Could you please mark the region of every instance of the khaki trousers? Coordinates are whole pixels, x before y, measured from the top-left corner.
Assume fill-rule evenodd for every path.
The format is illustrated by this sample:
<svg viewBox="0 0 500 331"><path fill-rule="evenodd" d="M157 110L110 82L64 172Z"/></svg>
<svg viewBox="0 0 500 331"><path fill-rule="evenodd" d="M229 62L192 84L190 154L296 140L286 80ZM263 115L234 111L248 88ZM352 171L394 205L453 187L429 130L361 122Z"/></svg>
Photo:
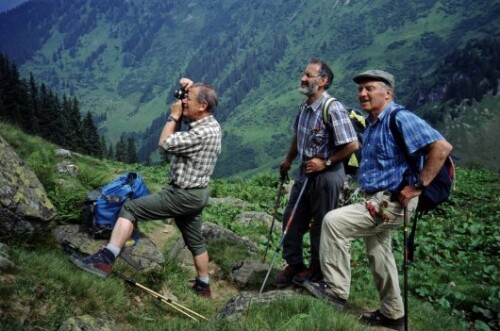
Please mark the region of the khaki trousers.
<svg viewBox="0 0 500 331"><path fill-rule="evenodd" d="M324 216L320 246L320 261L325 281L329 284L334 293L347 301L350 291L351 273L350 248L352 240L359 238L364 238L366 246L366 252L369 264L381 302L380 310L386 316L393 319L401 318L404 314L404 307L399 286L398 272L391 246L391 230L399 227L403 223L404 209L398 201L390 201L390 192L379 192L373 195L367 196L363 202L354 204L330 211ZM409 218L414 211L418 202L418 197L411 200L408 206Z"/></svg>

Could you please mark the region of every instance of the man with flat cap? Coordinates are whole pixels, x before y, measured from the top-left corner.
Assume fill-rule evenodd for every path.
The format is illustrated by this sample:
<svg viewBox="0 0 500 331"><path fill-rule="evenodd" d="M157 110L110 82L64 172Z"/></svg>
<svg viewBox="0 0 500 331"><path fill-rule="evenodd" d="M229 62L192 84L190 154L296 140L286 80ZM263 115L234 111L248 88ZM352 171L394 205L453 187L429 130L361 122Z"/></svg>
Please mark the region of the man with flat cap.
<svg viewBox="0 0 500 331"><path fill-rule="evenodd" d="M378 310L361 315L359 321L365 324L382 326L399 330L404 327L404 306L399 287L398 272L391 246L391 230L402 225L405 206L410 216L415 211L418 201L418 197L437 174L452 149L452 145L445 140L442 135L423 120L393 101L395 79L390 73L380 70L369 70L354 77L354 81L358 86L358 98L362 109L368 113L367 127L364 136L359 174L359 184L364 194L364 201L330 211L324 216L320 246L320 262L324 277L322 281L316 283L308 281L304 283L304 287L315 296L326 300L338 310L342 310L349 296L351 277L349 248L352 240L364 237L369 265L379 294L380 306ZM391 130L391 120L393 116L397 127L411 156L422 160L418 173L413 173L410 169L405 152L401 150Z"/></svg>

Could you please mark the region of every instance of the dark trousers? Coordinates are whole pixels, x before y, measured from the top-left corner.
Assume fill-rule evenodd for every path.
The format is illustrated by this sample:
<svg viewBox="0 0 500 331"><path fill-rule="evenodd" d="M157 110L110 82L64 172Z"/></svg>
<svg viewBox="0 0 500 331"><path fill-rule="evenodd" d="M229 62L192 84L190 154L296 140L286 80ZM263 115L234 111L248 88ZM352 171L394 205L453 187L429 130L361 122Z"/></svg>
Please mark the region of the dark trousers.
<svg viewBox="0 0 500 331"><path fill-rule="evenodd" d="M209 187L196 189L185 189L168 186L159 192L136 199L127 201L121 208L119 216L134 222L150 220L158 220L173 217L179 229L188 248L195 257L207 251L202 233L202 211L208 200Z"/></svg>
<svg viewBox="0 0 500 331"><path fill-rule="evenodd" d="M326 213L337 208L345 177L344 169L342 164L337 164L327 170L320 173L309 175L308 183L300 200L283 243L283 258L287 261L288 265L299 265L304 263L303 248L303 240L306 233L310 230L311 254L311 263L319 268L319 250L322 221ZM305 174L301 168L290 194L289 200L284 212L283 223L283 231L288 222L293 209L296 203L305 180Z"/></svg>

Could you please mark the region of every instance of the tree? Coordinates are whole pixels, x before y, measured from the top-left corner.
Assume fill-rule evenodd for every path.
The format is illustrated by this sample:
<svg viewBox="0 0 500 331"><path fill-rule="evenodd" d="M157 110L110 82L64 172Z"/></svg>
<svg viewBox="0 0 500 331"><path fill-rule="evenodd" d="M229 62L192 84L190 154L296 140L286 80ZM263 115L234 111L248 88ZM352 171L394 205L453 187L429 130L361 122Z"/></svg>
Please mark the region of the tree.
<svg viewBox="0 0 500 331"><path fill-rule="evenodd" d="M126 162L128 161L128 157L127 150L124 140L124 138L123 134L122 134L119 140L116 144L116 153L115 151L116 160L122 162Z"/></svg>
<svg viewBox="0 0 500 331"><path fill-rule="evenodd" d="M82 129L83 147L84 152L92 156L99 157L99 158L103 157L103 152L99 136L96 128L93 121L92 114L89 112L87 112L83 121Z"/></svg>
<svg viewBox="0 0 500 331"><path fill-rule="evenodd" d="M138 163L138 159L136 149L135 139L133 137L129 137L127 141L127 163L131 163L130 164L134 163Z"/></svg>

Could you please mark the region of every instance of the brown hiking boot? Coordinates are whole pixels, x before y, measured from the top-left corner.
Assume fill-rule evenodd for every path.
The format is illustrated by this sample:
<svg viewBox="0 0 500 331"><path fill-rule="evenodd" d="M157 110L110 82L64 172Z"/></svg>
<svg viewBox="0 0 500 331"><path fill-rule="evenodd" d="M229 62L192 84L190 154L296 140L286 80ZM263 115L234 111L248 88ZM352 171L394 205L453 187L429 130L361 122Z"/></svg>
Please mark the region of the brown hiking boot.
<svg viewBox="0 0 500 331"><path fill-rule="evenodd" d="M211 294L210 285L206 283L203 282L197 278L196 278L192 287L192 290L199 296L207 298L211 298Z"/></svg>
<svg viewBox="0 0 500 331"><path fill-rule="evenodd" d="M285 288L291 285L294 277L295 276L300 273L306 270L307 270L304 264L299 264L301 265L289 265L282 271L280 273L276 278L274 282L275 285L279 288Z"/></svg>
<svg viewBox="0 0 500 331"><path fill-rule="evenodd" d="M115 258L112 252L105 248L104 248L94 254L84 257L74 254L70 256L70 260L76 265L84 270L102 278L107 278L112 271L113 261L114 263Z"/></svg>
<svg viewBox="0 0 500 331"><path fill-rule="evenodd" d="M323 279L323 275L319 267L318 268L315 264L311 264L311 266L294 276L292 280L293 284L300 287L303 286L304 281L317 282L321 281Z"/></svg>

